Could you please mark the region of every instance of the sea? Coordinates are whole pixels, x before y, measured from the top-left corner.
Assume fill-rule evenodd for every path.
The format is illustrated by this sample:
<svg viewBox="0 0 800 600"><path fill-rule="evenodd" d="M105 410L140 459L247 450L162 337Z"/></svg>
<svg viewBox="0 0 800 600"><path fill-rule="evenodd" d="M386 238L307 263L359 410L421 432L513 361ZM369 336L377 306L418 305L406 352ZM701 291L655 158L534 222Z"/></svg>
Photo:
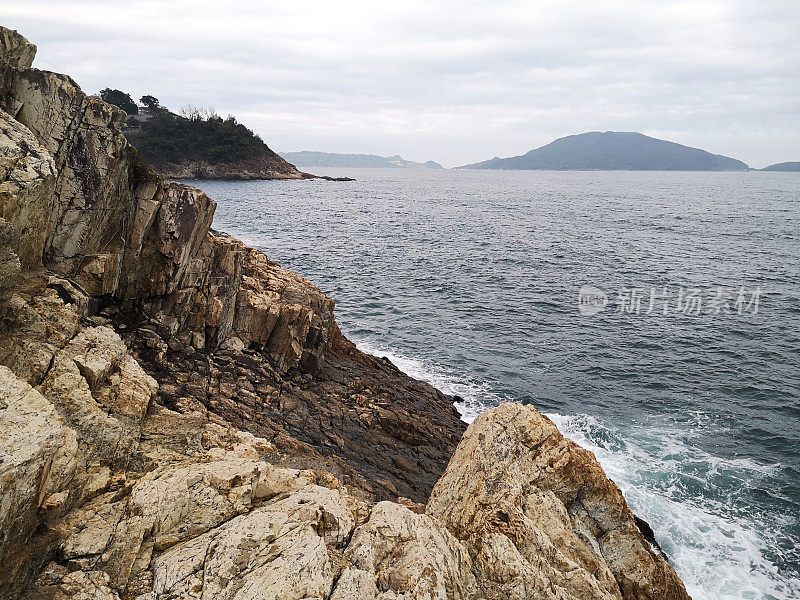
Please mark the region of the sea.
<svg viewBox="0 0 800 600"><path fill-rule="evenodd" d="M504 400L531 404L551 418L565 435L593 452L634 511L651 524L657 540L695 600L800 598L800 173L597 172L317 169L318 174L355 177L356 182L305 181L195 182L219 203L213 226L263 250L271 260L308 278L336 301L336 318L343 332L363 350L387 358L409 374L459 397L457 407L467 422Z"/></svg>

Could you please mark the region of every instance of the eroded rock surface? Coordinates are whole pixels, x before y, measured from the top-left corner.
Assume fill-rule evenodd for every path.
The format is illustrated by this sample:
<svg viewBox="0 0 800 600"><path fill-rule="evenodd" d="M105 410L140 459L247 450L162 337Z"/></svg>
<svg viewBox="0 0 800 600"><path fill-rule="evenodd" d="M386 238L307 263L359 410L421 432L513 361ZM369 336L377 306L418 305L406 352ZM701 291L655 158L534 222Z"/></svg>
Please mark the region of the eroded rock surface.
<svg viewBox="0 0 800 600"><path fill-rule="evenodd" d="M120 130L121 112L82 92L69 77L30 68L36 48L17 33L0 27L0 506L0 594L3 598L135 600L198 599L315 599L686 598L684 588L664 559L649 549L620 493L590 454L564 439L550 422L531 408L507 405L483 415L468 430L453 456L464 428L449 397L401 373L390 362L363 354L341 335L333 317L334 302L304 278L284 270L241 242L211 231L215 203L194 187L162 182L136 160Z"/></svg>
<svg viewBox="0 0 800 600"><path fill-rule="evenodd" d="M54 206L55 164L49 152L41 146L28 129L5 113L0 110L0 199L0 218L8 222L7 245L18 256L20 268L29 269L40 263L45 243L51 227L50 221Z"/></svg>
<svg viewBox="0 0 800 600"><path fill-rule="evenodd" d="M0 502L0 564L4 565L4 571L14 577L28 557L25 546L39 525L39 513L51 495L62 491L74 475L77 446L75 433L65 426L51 403L25 381L19 379L6 367L0 365L0 488L2 495Z"/></svg>

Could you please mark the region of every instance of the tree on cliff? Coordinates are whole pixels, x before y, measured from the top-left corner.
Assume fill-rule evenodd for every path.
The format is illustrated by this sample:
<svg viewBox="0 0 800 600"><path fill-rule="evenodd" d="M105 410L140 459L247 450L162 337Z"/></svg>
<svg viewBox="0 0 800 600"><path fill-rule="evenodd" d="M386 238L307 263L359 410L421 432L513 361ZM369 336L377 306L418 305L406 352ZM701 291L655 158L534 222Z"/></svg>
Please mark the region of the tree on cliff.
<svg viewBox="0 0 800 600"><path fill-rule="evenodd" d="M106 102L114 105L124 110L129 115L133 115L138 114L138 107L130 95L120 90L115 89L106 88L100 91L101 98Z"/></svg>
<svg viewBox="0 0 800 600"><path fill-rule="evenodd" d="M151 95L145 95L140 98L140 103L150 109L155 109L160 107L159 100L155 97Z"/></svg>

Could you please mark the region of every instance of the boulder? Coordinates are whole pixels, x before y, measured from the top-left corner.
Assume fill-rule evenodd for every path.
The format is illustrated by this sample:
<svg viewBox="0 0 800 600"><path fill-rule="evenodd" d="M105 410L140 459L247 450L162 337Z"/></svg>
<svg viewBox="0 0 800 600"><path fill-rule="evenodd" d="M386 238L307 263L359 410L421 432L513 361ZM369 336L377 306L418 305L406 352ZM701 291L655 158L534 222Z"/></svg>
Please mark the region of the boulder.
<svg viewBox="0 0 800 600"><path fill-rule="evenodd" d="M128 462L137 445L143 417L158 388L157 384L128 353L126 347L117 333L107 327L83 328L63 349L56 353L48 372L38 389L55 405L60 415L79 435L89 455L112 465L122 466Z"/></svg>
<svg viewBox="0 0 800 600"><path fill-rule="evenodd" d="M361 588L361 597L378 598L394 597L445 600L452 598L473 598L477 589L469 551L466 546L437 521L426 515L416 513L397 503L382 502L375 505L368 522L357 529L345 554L352 565L343 581L341 577L333 598L345 598L356 589ZM371 595L365 590L391 590L392 594Z"/></svg>
<svg viewBox="0 0 800 600"><path fill-rule="evenodd" d="M684 586L664 557L654 551L637 526L619 488L608 479L593 455L561 435L555 425L532 407L508 403L482 414L468 429L432 493L425 512L441 522L470 548L483 598L602 598L687 600Z"/></svg>

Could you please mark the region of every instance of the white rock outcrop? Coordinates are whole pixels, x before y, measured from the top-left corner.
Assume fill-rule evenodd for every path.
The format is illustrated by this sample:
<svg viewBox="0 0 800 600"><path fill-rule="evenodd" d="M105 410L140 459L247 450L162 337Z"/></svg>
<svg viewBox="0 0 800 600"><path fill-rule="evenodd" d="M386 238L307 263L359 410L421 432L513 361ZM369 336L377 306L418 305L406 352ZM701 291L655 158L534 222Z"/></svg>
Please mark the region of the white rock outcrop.
<svg viewBox="0 0 800 600"><path fill-rule="evenodd" d="M593 455L561 435L554 423L531 407L507 403L480 416L466 431L446 471L434 488L426 512L440 521L470 548L482 598L625 598L687 598L685 588L665 558L654 551L637 526L619 488L608 479Z"/></svg>

